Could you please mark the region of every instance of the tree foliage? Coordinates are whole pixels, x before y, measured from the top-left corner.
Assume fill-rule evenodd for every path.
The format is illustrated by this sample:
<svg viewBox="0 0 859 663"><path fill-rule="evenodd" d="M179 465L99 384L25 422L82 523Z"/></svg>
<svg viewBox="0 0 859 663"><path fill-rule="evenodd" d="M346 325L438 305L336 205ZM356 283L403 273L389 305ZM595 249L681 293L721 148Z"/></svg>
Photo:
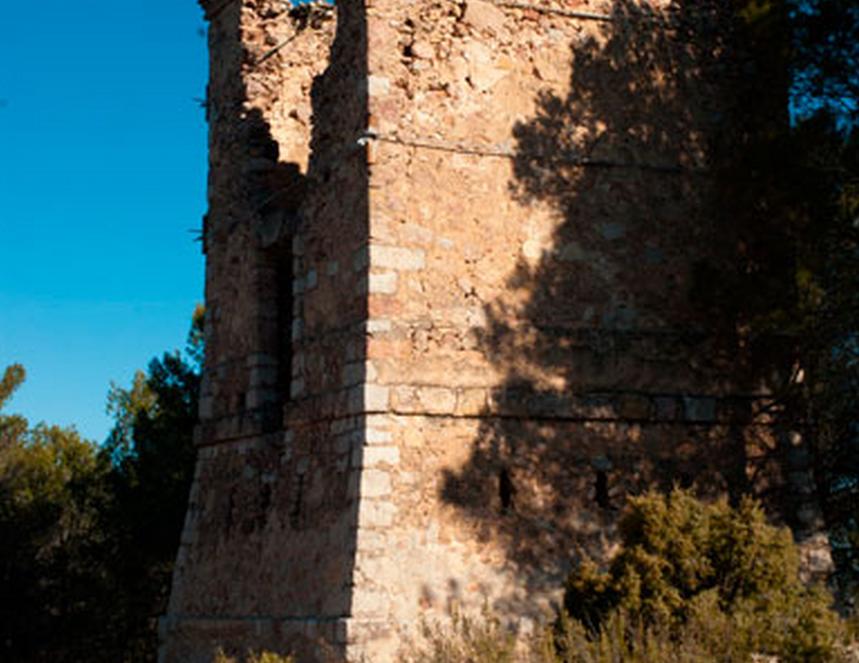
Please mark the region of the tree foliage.
<svg viewBox="0 0 859 663"><path fill-rule="evenodd" d="M111 509L105 513L107 526L115 540L117 555L111 566L122 594L119 604L122 616L114 626L127 661L153 661L157 645L157 617L165 612L169 591L169 582L183 524L195 457L193 432L196 421L203 342L202 331L203 309L199 306L194 315L185 354L175 351L151 360L146 372L138 371L127 389L112 384L108 399L108 409L113 415L116 423L103 448L103 454L111 459L110 488L113 498Z"/></svg>
<svg viewBox="0 0 859 663"><path fill-rule="evenodd" d="M186 355L174 352L152 360L146 372L138 371L128 389L112 386L107 405L117 423L102 447L81 439L76 431L43 424L32 426L21 416L0 413L0 659L24 663L44 661L140 662L156 660L156 618L165 611L171 571L179 540L194 463L193 428L195 424L202 343L202 308L196 312ZM7 368L0 383L0 411L25 378L24 368L15 364Z"/></svg>
<svg viewBox="0 0 859 663"><path fill-rule="evenodd" d="M820 587L805 587L798 578L798 553L789 531L768 525L758 504L747 499L735 508L724 501L708 504L695 499L688 491L676 490L668 497L653 493L631 500L621 522L621 543L607 571L587 561L568 577L563 609L549 628L535 630L530 637L516 637L517 625L504 622L486 608L481 616L453 611L450 620L424 625L404 659L413 663L497 663L503 661L527 661L531 663L744 663L757 660L804 661L814 662L851 660L845 625L830 607L832 597Z"/></svg>
<svg viewBox="0 0 859 663"><path fill-rule="evenodd" d="M689 636L691 628L700 643L709 629L717 638L705 647L712 653L728 645L740 652L776 655L786 660L830 660L844 632L836 614L829 609L833 598L821 587L808 588L799 580L799 559L789 531L768 525L760 506L747 498L734 510L724 500L708 505L693 498L689 493L676 489L667 497L655 493L632 499L620 523L621 547L605 573L587 561L568 580L564 603L567 613L593 631L598 631L621 611L630 624L661 630L677 639ZM729 637L730 644L715 641Z"/></svg>
<svg viewBox="0 0 859 663"><path fill-rule="evenodd" d="M856 121L856 115L859 110L859 41L856 37L859 32L859 6L853 0L794 0L788 4L793 28L792 87L792 108L797 115L806 116L821 112L836 118L841 129L848 130Z"/></svg>
<svg viewBox="0 0 859 663"><path fill-rule="evenodd" d="M743 0L737 4L744 49L751 65L740 87L738 133L723 158L722 182L727 206L724 237L726 253L733 253L736 269L713 278L713 270L704 269L704 278L719 284L700 299L744 335L743 344L759 357L773 356L773 346L783 350L778 360L794 368L769 381L777 402L774 411L779 426L808 450L843 579L859 576L859 531L855 517L859 510L859 427L855 413L859 390L859 156L859 39L859 5L839 0ZM761 365L760 374L773 375L772 366Z"/></svg>
<svg viewBox="0 0 859 663"><path fill-rule="evenodd" d="M111 502L107 480L110 469L95 445L82 439L75 430L40 424L32 428L23 417L0 413L0 588L0 659L21 661L37 660L83 660L88 650L102 640L103 620L110 617L104 606L110 602L113 591L109 570L103 565L110 549L109 533L104 530L101 515ZM18 365L7 368L0 386L0 407L6 402L25 377L24 369Z"/></svg>

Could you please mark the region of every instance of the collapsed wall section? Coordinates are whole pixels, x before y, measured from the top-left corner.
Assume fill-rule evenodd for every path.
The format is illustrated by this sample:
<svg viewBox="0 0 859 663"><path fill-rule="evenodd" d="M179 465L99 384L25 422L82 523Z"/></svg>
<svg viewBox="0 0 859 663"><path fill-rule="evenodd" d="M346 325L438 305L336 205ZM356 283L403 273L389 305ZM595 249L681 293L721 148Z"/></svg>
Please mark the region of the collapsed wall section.
<svg viewBox="0 0 859 663"><path fill-rule="evenodd" d="M358 2L293 6L274 0L203 2L210 25L211 73L207 100L210 129L209 209L204 238L207 257L207 352L198 436L198 462L167 615L162 621L162 661L210 661L217 646L234 653L265 649L320 660L343 654L350 603L360 459L353 454L360 432L365 320L366 157L357 140L366 124L363 12Z"/></svg>

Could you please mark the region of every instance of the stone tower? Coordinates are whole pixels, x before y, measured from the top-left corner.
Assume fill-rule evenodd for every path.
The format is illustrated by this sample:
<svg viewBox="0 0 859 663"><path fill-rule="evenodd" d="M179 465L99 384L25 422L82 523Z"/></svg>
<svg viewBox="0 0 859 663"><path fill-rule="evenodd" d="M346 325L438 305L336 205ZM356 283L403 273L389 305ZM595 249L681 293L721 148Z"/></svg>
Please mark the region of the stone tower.
<svg viewBox="0 0 859 663"><path fill-rule="evenodd" d="M584 554L608 554L624 497L654 485L693 484L704 494L774 491L788 473L773 459L781 443L767 408L771 384L785 372L774 351L765 363L750 360L736 321L706 305L712 275L734 267L716 164L730 141L737 110L731 83L731 26L720 1L639 0L338 0L337 5L292 6L285 0L202 0L210 26L210 210L205 221L207 354L198 436L199 458L167 616L162 621L162 661L209 661L216 647L296 652L300 661L349 660L392 661L418 620L489 604L500 615L527 621L551 606L571 565ZM795 455L793 494L811 493L807 469ZM808 508L798 515L809 526L817 516Z"/></svg>

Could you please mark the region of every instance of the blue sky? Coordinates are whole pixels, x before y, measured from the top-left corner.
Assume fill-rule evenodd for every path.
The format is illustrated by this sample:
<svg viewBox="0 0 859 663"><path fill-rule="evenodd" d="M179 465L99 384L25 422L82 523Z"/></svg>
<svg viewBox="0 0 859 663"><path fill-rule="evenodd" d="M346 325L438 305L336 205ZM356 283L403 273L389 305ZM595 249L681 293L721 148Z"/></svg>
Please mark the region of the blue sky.
<svg viewBox="0 0 859 663"><path fill-rule="evenodd" d="M183 346L194 304L202 300L203 259L193 235L205 210L206 130L203 112L195 98L204 97L207 63L203 16L195 0L85 0L81 3L46 0L36 3L5 3L0 21L0 293L0 368L12 362L23 363L29 378L8 408L38 421L76 426L86 437L102 442L111 424L105 413L105 398L111 380L125 383L157 353Z"/></svg>

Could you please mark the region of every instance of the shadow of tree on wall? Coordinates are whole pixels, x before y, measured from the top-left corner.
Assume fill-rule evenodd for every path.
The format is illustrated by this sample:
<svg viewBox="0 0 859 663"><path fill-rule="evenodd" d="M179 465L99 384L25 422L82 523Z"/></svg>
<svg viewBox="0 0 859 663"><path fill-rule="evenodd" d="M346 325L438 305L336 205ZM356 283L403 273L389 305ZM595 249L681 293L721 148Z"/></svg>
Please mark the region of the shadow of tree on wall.
<svg viewBox="0 0 859 663"><path fill-rule="evenodd" d="M442 499L456 506L481 535L503 542L509 562L529 588L553 588L583 553L603 559L615 543L615 519L627 495L678 482L710 495L755 492L779 501L777 444L766 425L772 418L756 397L768 381L785 379L778 371L784 349L771 340L766 358L746 348L741 308L726 309L719 288L747 266L736 254L736 225L722 201L722 166L732 155L741 108L737 86L733 18L723 2L671 2L663 11L628 0L616 0L610 9L611 21L571 44L572 72L566 97L545 90L538 96L536 116L512 128L516 147L510 193L524 208L550 210L555 224L533 234L507 284L510 291L525 294L524 305L498 300L486 305L488 325L481 344L488 359L507 375L481 416L482 424L467 464L443 477Z"/></svg>

